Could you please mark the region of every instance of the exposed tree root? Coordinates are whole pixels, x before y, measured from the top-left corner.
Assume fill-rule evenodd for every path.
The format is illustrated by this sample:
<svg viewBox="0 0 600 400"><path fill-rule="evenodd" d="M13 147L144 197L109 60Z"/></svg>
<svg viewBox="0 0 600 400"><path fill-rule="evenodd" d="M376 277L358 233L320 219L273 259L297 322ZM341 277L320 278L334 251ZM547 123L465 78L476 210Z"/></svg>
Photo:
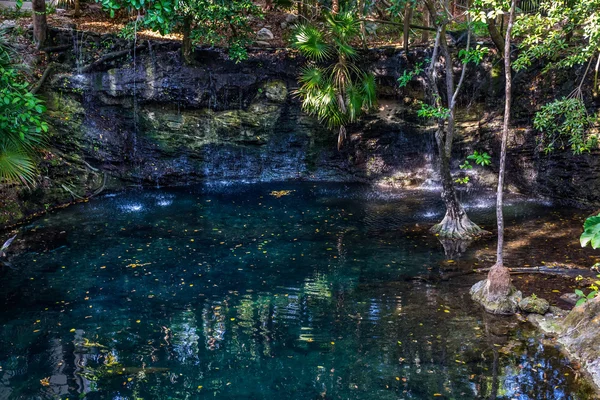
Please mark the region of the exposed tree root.
<svg viewBox="0 0 600 400"><path fill-rule="evenodd" d="M466 240L488 235L491 233L484 230L470 220L464 212L461 218L453 218L447 213L443 220L438 224L434 225L431 229L431 232L439 236L440 238L456 240Z"/></svg>
<svg viewBox="0 0 600 400"><path fill-rule="evenodd" d="M32 94L36 94L41 88L50 75L57 69L61 69L68 70L69 68L67 65L54 62L51 62L46 68L42 76L38 82L32 87L31 92Z"/></svg>

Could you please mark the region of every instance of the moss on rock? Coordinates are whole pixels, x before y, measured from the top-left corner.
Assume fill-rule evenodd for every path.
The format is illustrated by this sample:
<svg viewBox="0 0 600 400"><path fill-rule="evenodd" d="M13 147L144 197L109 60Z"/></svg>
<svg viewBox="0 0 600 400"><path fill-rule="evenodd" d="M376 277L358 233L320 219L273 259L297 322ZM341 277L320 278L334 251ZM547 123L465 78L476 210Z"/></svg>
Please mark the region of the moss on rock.
<svg viewBox="0 0 600 400"><path fill-rule="evenodd" d="M522 299L519 303L519 308L523 311L529 313L533 313L543 315L547 313L549 309L550 305L548 301L542 298L532 297L534 296L530 296Z"/></svg>

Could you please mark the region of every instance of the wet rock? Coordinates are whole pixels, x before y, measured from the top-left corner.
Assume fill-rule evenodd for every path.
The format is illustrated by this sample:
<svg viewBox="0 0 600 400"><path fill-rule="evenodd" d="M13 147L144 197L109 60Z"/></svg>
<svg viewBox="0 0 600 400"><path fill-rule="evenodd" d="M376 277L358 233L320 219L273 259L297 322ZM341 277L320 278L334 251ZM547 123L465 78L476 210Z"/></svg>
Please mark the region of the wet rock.
<svg viewBox="0 0 600 400"><path fill-rule="evenodd" d="M514 314L518 309L518 304L523 294L513 286L511 286L509 293L507 297L494 300L490 300L488 294L488 289L487 278L477 283L471 288L470 293L473 300L479 303L484 307L486 311L493 314L508 315Z"/></svg>
<svg viewBox="0 0 600 400"><path fill-rule="evenodd" d="M280 25L281 29L285 30L286 28L287 30L288 24L287 22L286 22L282 22Z"/></svg>
<svg viewBox="0 0 600 400"><path fill-rule="evenodd" d="M275 39L273 33L267 28L265 27L260 29L257 33L256 37L258 41L267 41Z"/></svg>
<svg viewBox="0 0 600 400"><path fill-rule="evenodd" d="M600 387L600 346L598 346L600 339L600 297L596 297L573 309L565 319L564 324L565 327L560 334L558 341L565 346L569 353L579 359L582 365L590 374L596 385Z"/></svg>
<svg viewBox="0 0 600 400"><path fill-rule="evenodd" d="M542 298L539 298L530 296L522 299L519 303L519 308L523 311L529 313L533 313L542 315L546 314L549 309L550 305L548 301Z"/></svg>
<svg viewBox="0 0 600 400"><path fill-rule="evenodd" d="M527 316L527 320L537 327L540 330L546 334L553 336L555 336L562 332L564 325L563 326L564 317L558 315L548 314L544 316L538 314L532 313Z"/></svg>
<svg viewBox="0 0 600 400"><path fill-rule="evenodd" d="M255 42L257 46L264 47L268 47L272 45L268 42L264 41L257 41Z"/></svg>

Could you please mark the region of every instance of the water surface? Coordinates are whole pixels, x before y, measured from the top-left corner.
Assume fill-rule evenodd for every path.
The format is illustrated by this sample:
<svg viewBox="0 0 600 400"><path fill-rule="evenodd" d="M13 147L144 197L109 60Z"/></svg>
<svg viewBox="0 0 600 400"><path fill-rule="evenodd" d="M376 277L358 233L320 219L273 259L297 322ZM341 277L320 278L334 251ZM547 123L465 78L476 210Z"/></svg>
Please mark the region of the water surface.
<svg viewBox="0 0 600 400"><path fill-rule="evenodd" d="M504 399L587 399L593 395L556 348L537 337L528 325L485 315L468 299L467 290L477 277L444 280L414 279L423 276L440 276L449 265L441 245L419 229L441 218L443 207L436 192L381 192L355 185L273 183L256 185L214 185L196 189L135 191L107 196L53 213L22 228L11 268L1 269L0 399L304 399L473 399L494 397ZM507 224L516 224L556 211L544 203L513 200L507 208ZM490 196L464 199L474 220L491 227L495 217Z"/></svg>

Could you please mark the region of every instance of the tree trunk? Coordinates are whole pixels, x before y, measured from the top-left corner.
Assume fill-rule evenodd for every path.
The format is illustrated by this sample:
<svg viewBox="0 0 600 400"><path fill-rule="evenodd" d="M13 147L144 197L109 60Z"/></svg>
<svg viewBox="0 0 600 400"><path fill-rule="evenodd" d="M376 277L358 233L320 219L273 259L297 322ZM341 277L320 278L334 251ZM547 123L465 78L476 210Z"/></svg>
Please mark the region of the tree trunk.
<svg viewBox="0 0 600 400"><path fill-rule="evenodd" d="M440 173L442 181L442 192L441 196L446 206L446 213L442 221L438 224L432 227L431 231L443 238L450 239L466 239L481 236L484 232L480 227L471 221L459 201L456 192L450 170L450 159L446 152L446 148L444 141L446 134L440 126L436 134L436 139L438 146L438 152L440 159Z"/></svg>
<svg viewBox="0 0 600 400"><path fill-rule="evenodd" d="M450 169L450 164L455 123L455 116L454 111L457 95L460 90L464 77L464 70L459 84L455 89L452 58L446 40L446 25L438 25L435 45L431 62L428 73L431 87L438 109L443 108L441 97L437 85L437 73L435 69L437 58L440 53L444 58L446 73L446 92L448 115L446 119L442 118L438 119L438 128L436 134L436 140L438 148L440 168L440 174L442 181L442 198L446 206L446 213L444 219L430 230L444 239L467 239L479 236L486 233L482 229L470 220L458 199ZM435 15L435 10L432 1L427 1L427 6L431 15ZM446 10L448 6L446 1Z"/></svg>
<svg viewBox="0 0 600 400"><path fill-rule="evenodd" d="M183 59L186 64L191 64L192 60L192 54L191 31L191 16L185 16L183 23L183 34L182 51L182 55Z"/></svg>
<svg viewBox="0 0 600 400"><path fill-rule="evenodd" d="M495 18L491 18L487 20L488 31L491 39L495 46L502 55L504 52L504 41L501 34L498 30Z"/></svg>
<svg viewBox="0 0 600 400"><path fill-rule="evenodd" d="M80 1L81 0L74 0L74 12L73 16L74 18L78 18L81 16Z"/></svg>
<svg viewBox="0 0 600 400"><path fill-rule="evenodd" d="M265 9L266 11L270 11L273 10L273 0L265 0Z"/></svg>
<svg viewBox="0 0 600 400"><path fill-rule="evenodd" d="M47 37L47 30L46 9L45 0L32 0L34 40L38 49L43 48L45 44Z"/></svg>
<svg viewBox="0 0 600 400"><path fill-rule="evenodd" d="M413 10L413 5L411 2L407 2L405 6L404 15L403 38L403 44L405 55L408 55L409 45L410 22L411 22Z"/></svg>
<svg viewBox="0 0 600 400"><path fill-rule="evenodd" d="M430 25L430 18L429 13L426 6L423 6L423 12L422 10L423 17L423 21L422 25L428 28ZM421 40L424 44L425 43L429 42L429 31L425 28L422 32Z"/></svg>
<svg viewBox="0 0 600 400"><path fill-rule="evenodd" d="M511 286L510 274L508 269L504 266L503 259L504 233L503 204L503 192L507 145L507 140L509 132L510 115L511 109L512 81L510 51L511 35L514 17L516 0L511 0L511 6L504 44L505 92L505 107L503 125L497 195L497 202L496 206L498 233L497 254L496 264L493 266L488 274L488 296L490 300L494 300L508 296Z"/></svg>
<svg viewBox="0 0 600 400"><path fill-rule="evenodd" d="M332 13L335 14L339 13L340 8L339 5L339 0L332 0Z"/></svg>
<svg viewBox="0 0 600 400"><path fill-rule="evenodd" d="M357 1L357 5L360 21L360 25L361 37L362 45L364 49L367 49L366 31L364 17L364 0L359 0Z"/></svg>

